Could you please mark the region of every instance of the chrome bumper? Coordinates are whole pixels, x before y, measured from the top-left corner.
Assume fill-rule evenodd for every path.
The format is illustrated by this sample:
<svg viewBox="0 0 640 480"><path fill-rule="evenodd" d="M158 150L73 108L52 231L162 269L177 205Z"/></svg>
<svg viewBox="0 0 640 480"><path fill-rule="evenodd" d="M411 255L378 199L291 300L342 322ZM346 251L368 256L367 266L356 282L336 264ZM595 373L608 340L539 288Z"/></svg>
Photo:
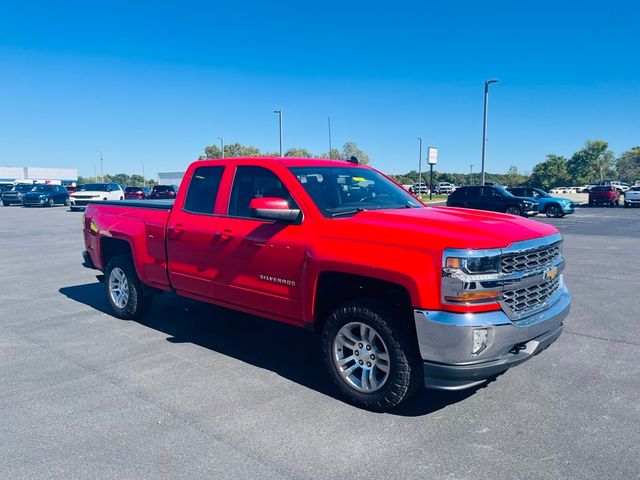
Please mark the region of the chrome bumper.
<svg viewBox="0 0 640 480"><path fill-rule="evenodd" d="M448 390L458 390L475 386L515 365L522 363L546 348L560 336L563 326L563 321L570 312L571 295L563 285L556 301L546 309L514 323L503 311L464 314L441 311L413 310L420 353L423 360L425 387ZM476 355L472 355L473 331L478 328L488 329L488 336L486 348Z"/></svg>

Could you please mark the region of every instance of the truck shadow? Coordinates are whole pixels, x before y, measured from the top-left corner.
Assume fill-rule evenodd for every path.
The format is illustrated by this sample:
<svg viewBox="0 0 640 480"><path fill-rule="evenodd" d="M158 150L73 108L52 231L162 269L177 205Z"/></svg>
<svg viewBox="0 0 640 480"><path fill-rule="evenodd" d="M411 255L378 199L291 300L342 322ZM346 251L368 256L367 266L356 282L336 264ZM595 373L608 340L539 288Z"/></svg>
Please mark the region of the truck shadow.
<svg viewBox="0 0 640 480"><path fill-rule="evenodd" d="M164 294L156 297L152 309L137 323L169 335L167 341L173 343L191 343L273 372L287 379L336 399L342 401L324 369L320 353L319 336L304 329L192 300L172 294ZM420 416L432 413L470 397L476 392L477 388L458 392L446 392L420 389L417 394L389 414L403 416ZM109 315L110 309L100 282L60 288L59 292L70 299Z"/></svg>

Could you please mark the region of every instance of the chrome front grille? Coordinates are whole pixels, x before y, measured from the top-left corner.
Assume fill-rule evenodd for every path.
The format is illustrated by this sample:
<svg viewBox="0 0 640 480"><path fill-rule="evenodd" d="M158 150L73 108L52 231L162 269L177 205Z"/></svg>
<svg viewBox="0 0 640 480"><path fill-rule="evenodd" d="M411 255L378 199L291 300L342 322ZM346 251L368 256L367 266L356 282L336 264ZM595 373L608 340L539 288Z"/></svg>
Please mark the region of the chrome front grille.
<svg viewBox="0 0 640 480"><path fill-rule="evenodd" d="M503 292L503 304L508 307L516 318L521 318L534 311L539 309L559 290L561 283L561 277L558 276L550 280L521 289L507 291Z"/></svg>
<svg viewBox="0 0 640 480"><path fill-rule="evenodd" d="M558 259L561 255L561 242L557 242L553 244L520 252L503 254L502 259L502 273L507 274L526 271L543 269L551 265L554 260Z"/></svg>

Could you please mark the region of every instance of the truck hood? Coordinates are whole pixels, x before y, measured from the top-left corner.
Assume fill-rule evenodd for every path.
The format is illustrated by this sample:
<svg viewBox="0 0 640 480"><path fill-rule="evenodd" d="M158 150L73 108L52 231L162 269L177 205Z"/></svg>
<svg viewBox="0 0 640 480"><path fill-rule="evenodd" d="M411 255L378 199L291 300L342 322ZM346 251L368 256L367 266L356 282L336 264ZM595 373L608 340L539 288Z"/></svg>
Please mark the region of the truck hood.
<svg viewBox="0 0 640 480"><path fill-rule="evenodd" d="M367 235L367 230L374 241L399 244L405 243L440 248L468 248L473 249L496 248L504 248L515 242L537 238L559 233L554 227L537 221L500 213L449 207L429 207L425 208L415 208L363 211L349 218L331 220L337 225L342 225L338 231L346 235L352 228L355 235Z"/></svg>

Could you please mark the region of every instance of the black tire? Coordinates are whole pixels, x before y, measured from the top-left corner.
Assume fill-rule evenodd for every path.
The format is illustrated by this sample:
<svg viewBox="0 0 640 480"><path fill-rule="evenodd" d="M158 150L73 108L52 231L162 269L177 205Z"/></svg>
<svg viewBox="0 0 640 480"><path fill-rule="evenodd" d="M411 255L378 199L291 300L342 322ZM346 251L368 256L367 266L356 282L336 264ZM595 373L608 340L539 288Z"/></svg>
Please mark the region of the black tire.
<svg viewBox="0 0 640 480"><path fill-rule="evenodd" d="M70 205L70 201L67 197L67 199L65 199L64 204L64 206L68 206Z"/></svg>
<svg viewBox="0 0 640 480"><path fill-rule="evenodd" d="M558 204L551 204L546 207L545 212L546 216L550 218L552 217L557 218L562 217L563 215L562 210Z"/></svg>
<svg viewBox="0 0 640 480"><path fill-rule="evenodd" d="M53 197L52 197L48 199L46 206L49 207L53 207L55 205L55 201L54 201Z"/></svg>
<svg viewBox="0 0 640 480"><path fill-rule="evenodd" d="M506 208L505 213L508 214L516 216L521 216L523 215L522 211L520 207L516 205L511 205Z"/></svg>
<svg viewBox="0 0 640 480"><path fill-rule="evenodd" d="M148 311L152 303L153 295L145 295L143 287L138 277L131 259L128 255L117 255L110 260L105 270L104 286L107 299L116 317L127 320L140 318ZM110 290L111 281L111 274L116 268L125 275L128 287L128 297L123 305L116 304Z"/></svg>
<svg viewBox="0 0 640 480"><path fill-rule="evenodd" d="M2 202L4 206L9 206L12 205L8 202Z"/></svg>
<svg viewBox="0 0 640 480"><path fill-rule="evenodd" d="M422 383L422 363L420 359L414 335L408 325L401 317L397 309L375 299L362 299L344 303L330 315L322 330L321 341L323 360L332 380L344 398L349 402L359 407L374 411L387 411L410 397ZM388 373L382 385L376 391L364 392L359 390L348 382L339 372L334 355L334 341L341 329L352 322L357 322L371 327L382 340L388 352L389 360Z"/></svg>

